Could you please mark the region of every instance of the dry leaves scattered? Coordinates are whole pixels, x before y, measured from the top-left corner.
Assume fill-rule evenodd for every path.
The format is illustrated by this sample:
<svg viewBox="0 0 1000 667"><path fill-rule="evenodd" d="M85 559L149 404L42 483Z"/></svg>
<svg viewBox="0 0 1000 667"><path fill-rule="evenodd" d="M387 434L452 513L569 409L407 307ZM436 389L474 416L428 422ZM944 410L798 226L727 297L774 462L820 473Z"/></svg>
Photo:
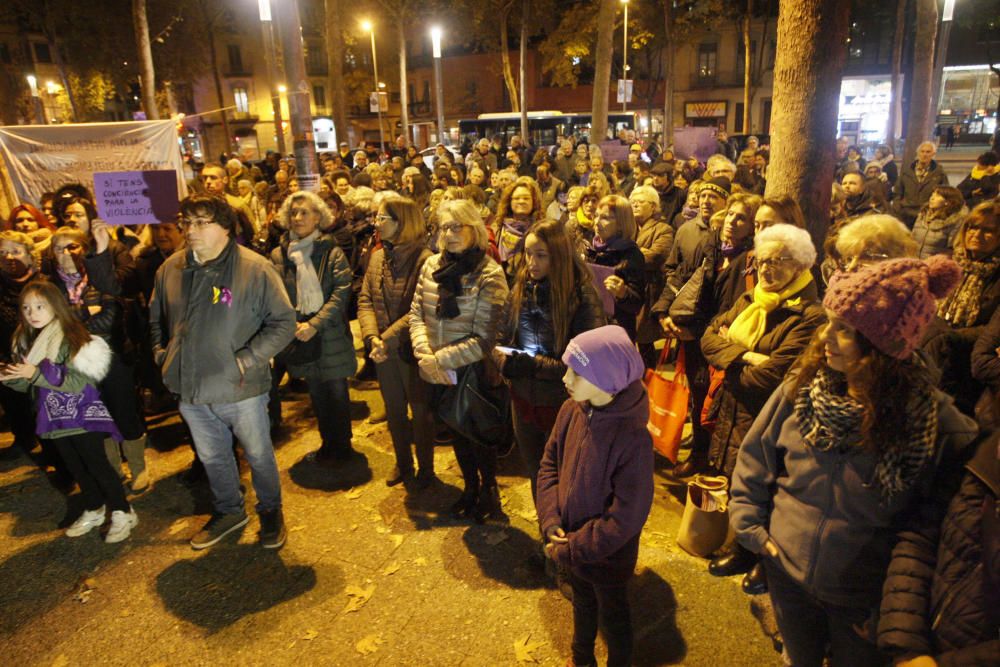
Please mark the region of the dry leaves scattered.
<svg viewBox="0 0 1000 667"><path fill-rule="evenodd" d="M381 635L377 634L372 634L364 637L355 644L355 648L357 652L363 655L368 655L377 651L380 645L384 643Z"/></svg>
<svg viewBox="0 0 1000 667"><path fill-rule="evenodd" d="M344 613L351 613L359 610L371 599L376 587L374 583L365 588L362 588L358 586L352 585L347 586L345 591L349 599L344 609Z"/></svg>
<svg viewBox="0 0 1000 667"><path fill-rule="evenodd" d="M546 645L547 642L541 641L531 641L531 635L529 634L520 639L513 642L516 659L518 663L538 663L538 659L533 654L534 651Z"/></svg>

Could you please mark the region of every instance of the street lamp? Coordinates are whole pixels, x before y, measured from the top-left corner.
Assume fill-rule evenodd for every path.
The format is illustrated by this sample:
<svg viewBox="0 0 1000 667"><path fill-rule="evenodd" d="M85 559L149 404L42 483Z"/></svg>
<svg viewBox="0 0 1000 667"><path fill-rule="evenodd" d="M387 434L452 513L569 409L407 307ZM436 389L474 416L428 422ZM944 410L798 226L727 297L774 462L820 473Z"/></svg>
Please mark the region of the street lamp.
<svg viewBox="0 0 1000 667"><path fill-rule="evenodd" d="M625 113L627 110L628 88L628 68L627 61L628 39L628 6L629 0L620 0L624 7L623 36L623 72L622 76L623 82L622 112Z"/></svg>
<svg viewBox="0 0 1000 667"><path fill-rule="evenodd" d="M362 29L370 33L373 65L373 70L375 85L375 93L377 104L380 143L379 156L385 148L385 143L382 116L382 108L379 80L377 66L376 46L375 39L374 26L370 20L364 19L361 23Z"/></svg>
<svg viewBox="0 0 1000 667"><path fill-rule="evenodd" d="M286 154L286 147L284 134L280 94L282 86L275 87L276 73L274 64L277 59L274 50L274 39L270 0L258 0L259 13L262 29L268 80L272 105L274 128L278 152L283 158Z"/></svg>
<svg viewBox="0 0 1000 667"><path fill-rule="evenodd" d="M47 124L43 106L38 87L38 82L36 76L30 74L26 76L29 87L34 109L35 121L38 124Z"/></svg>
<svg viewBox="0 0 1000 667"><path fill-rule="evenodd" d="M442 29L438 26L433 26L430 31L433 49L434 68L436 97L437 127L438 125L438 142L445 143L445 126L443 100L443 90L441 66L441 47Z"/></svg>

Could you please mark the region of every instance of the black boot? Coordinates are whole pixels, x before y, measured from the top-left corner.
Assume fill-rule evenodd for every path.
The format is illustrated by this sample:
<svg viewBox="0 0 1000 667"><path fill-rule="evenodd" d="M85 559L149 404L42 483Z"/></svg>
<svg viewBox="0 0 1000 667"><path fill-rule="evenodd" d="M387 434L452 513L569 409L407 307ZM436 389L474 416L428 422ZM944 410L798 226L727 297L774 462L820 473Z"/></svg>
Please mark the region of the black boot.
<svg viewBox="0 0 1000 667"><path fill-rule="evenodd" d="M715 576L729 576L746 573L758 562L758 557L737 543L734 547L732 552L714 559L710 563L708 569L710 573Z"/></svg>
<svg viewBox="0 0 1000 667"><path fill-rule="evenodd" d="M466 519L474 516L479 499L478 489L472 490L467 489L452 506L450 510L451 516L456 519Z"/></svg>
<svg viewBox="0 0 1000 667"><path fill-rule="evenodd" d="M504 514L498 487L494 484L481 489L475 513L475 520L480 524L488 522L509 522L508 517Z"/></svg>
<svg viewBox="0 0 1000 667"><path fill-rule="evenodd" d="M767 592L768 588L767 585L766 574L762 564L758 561L748 573L742 578L741 587L744 592L749 595L759 595Z"/></svg>

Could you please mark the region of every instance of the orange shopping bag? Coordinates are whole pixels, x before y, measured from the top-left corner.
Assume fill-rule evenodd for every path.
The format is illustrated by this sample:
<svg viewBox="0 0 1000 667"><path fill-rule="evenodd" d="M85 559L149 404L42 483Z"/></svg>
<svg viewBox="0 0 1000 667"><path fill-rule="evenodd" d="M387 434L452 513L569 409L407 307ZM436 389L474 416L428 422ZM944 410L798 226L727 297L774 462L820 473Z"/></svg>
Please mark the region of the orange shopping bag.
<svg viewBox="0 0 1000 667"><path fill-rule="evenodd" d="M674 377L671 381L658 372L671 346L668 339L655 369L646 371L644 380L649 398L649 420L646 427L652 436L654 449L672 462L676 463L684 425L689 409L689 398L690 390L685 371L683 348L679 344Z"/></svg>

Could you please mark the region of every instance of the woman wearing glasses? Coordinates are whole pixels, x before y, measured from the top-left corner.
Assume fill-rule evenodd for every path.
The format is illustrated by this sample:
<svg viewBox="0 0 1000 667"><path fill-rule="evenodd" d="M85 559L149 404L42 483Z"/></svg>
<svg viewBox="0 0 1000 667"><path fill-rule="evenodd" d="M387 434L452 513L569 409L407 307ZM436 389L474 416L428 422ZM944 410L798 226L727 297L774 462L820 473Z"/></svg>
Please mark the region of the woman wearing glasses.
<svg viewBox="0 0 1000 667"><path fill-rule="evenodd" d="M346 258L332 237L320 231L330 226L331 212L316 193L298 190L285 200L277 216L287 231L271 255L297 316L295 339L275 360L276 375L284 372L279 367L286 367L291 376L306 378L313 410L316 416L322 444L313 459L320 464L348 461L353 455L349 392L347 380L358 369L353 344L345 315L350 300L352 275Z"/></svg>
<svg viewBox="0 0 1000 667"><path fill-rule="evenodd" d="M816 258L816 252L808 232L788 224L777 224L757 232L754 242L757 271L757 283L753 290L742 294L731 308L714 319L701 339L702 352L712 366L725 372L725 378L710 411L715 423L709 451L709 466L731 479L741 443L764 404L784 378L788 370L825 319L811 271ZM716 576L728 576L753 570L744 580L743 590L758 594L765 584L755 555L737 544L732 550L710 562L709 571Z"/></svg>
<svg viewBox="0 0 1000 667"><path fill-rule="evenodd" d="M421 378L428 384L426 399L413 404L414 427L416 442L429 442L435 427L435 411L445 386L453 384L458 371L467 366L481 361L494 347L508 290L503 268L487 254L489 243L488 232L477 207L469 199L443 202L438 208L441 252L428 258L421 269L410 313L410 335ZM497 447L475 445L455 433L454 450L464 481L464 491L451 510L455 518L473 518L479 522L504 519L496 478Z"/></svg>
<svg viewBox="0 0 1000 667"><path fill-rule="evenodd" d="M375 225L382 246L373 252L359 294L358 317L364 342L375 367L386 411L386 417L396 459L396 466L386 481L388 487L400 484L425 488L434 482L433 441L423 437L416 439L407 409L417 403L414 394L427 386L419 380L409 332L410 310L422 266L432 253L427 247L426 227L419 204L410 199L394 196L384 199L375 218ZM415 475L410 443L416 444L418 470Z"/></svg>

